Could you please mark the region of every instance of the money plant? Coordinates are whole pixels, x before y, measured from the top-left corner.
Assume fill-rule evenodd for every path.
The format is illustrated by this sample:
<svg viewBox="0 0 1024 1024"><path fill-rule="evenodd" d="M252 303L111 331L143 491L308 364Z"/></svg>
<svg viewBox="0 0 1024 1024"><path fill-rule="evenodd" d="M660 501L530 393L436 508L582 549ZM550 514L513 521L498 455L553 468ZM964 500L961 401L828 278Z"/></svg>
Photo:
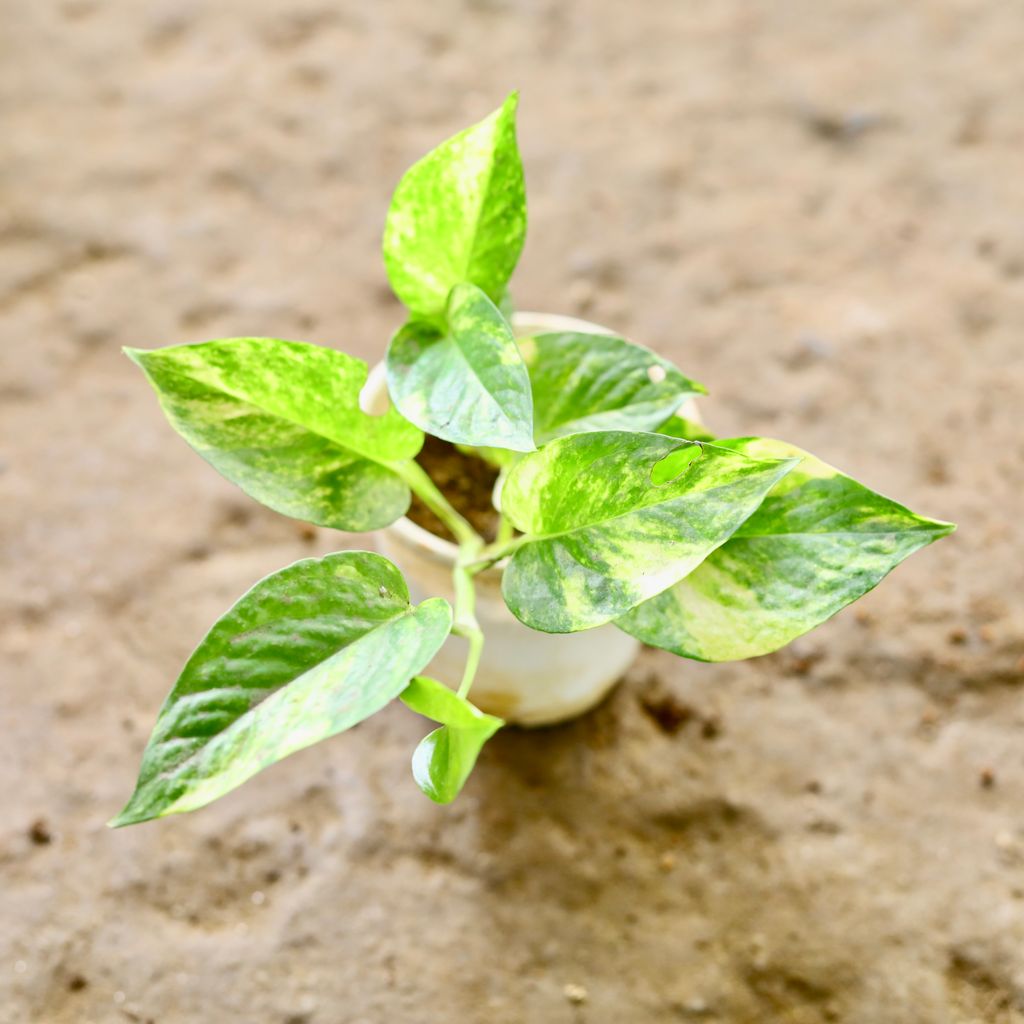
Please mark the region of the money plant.
<svg viewBox="0 0 1024 1024"><path fill-rule="evenodd" d="M120 826L202 807L293 752L350 728L397 699L436 724L412 755L413 777L430 798L445 803L457 795L486 740L503 724L468 700L485 640L474 613L474 577L501 561L504 600L525 627L550 633L572 633L612 623L638 639L683 657L713 662L769 654L822 622L872 588L909 554L952 531L953 525L921 517L790 444L758 437L715 438L676 412L705 389L659 355L621 337L572 331L515 336L508 285L524 242L526 223L524 177L515 135L516 94L490 116L443 143L413 166L399 182L386 218L382 249L387 276L409 315L386 350L389 411L372 416L359 405L368 366L334 348L272 338L246 337L127 352L148 378L170 423L203 458L256 501L285 516L341 531L366 532L388 526L405 514L415 493L446 527L459 546L453 570L454 607L438 596L413 605L399 569L379 554L353 549L299 561L259 581L217 622L191 655L159 713L132 798L111 824ZM453 506L416 459L427 433L501 466L498 539L487 542ZM438 680L423 674L450 632L469 640L463 678Z"/></svg>

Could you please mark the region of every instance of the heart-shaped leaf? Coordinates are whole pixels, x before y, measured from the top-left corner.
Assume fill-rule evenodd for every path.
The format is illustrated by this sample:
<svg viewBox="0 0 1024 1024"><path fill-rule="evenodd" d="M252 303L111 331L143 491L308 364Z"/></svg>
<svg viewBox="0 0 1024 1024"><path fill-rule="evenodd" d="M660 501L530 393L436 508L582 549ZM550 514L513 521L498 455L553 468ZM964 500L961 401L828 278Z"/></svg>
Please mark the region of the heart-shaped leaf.
<svg viewBox="0 0 1024 1024"><path fill-rule="evenodd" d="M409 488L388 464L417 455L424 435L392 409L377 418L359 408L359 395L367 377L366 363L340 352L307 344L264 338L235 338L145 351L125 350L147 375L171 424L205 460L257 501L282 514L342 530L367 531L385 526L402 516L410 504Z"/></svg>
<svg viewBox="0 0 1024 1024"><path fill-rule="evenodd" d="M684 376L677 368L648 349L615 336L574 332L557 332L520 339L520 347L529 372L533 392L535 441L539 445L552 439L578 432L605 430L655 430L691 396L707 393L704 387Z"/></svg>
<svg viewBox="0 0 1024 1024"><path fill-rule="evenodd" d="M216 623L188 661L162 709L145 753L135 794L111 825L121 826L202 807L288 755L353 726L378 711L404 690L410 678L426 666L450 632L451 608L439 597L411 607L405 582L395 566L378 554L348 551L299 562L260 581Z"/></svg>
<svg viewBox="0 0 1024 1024"><path fill-rule="evenodd" d="M488 297L475 285L463 283L453 287L448 305L447 330L443 332L423 322L409 322L391 339L386 362L389 392L399 411L411 422L432 434L453 443L525 451L533 450L533 411L529 377L509 325Z"/></svg>
<svg viewBox="0 0 1024 1024"><path fill-rule="evenodd" d="M470 282L481 288L495 303L501 301L522 249L526 228L526 205L523 172L515 135L515 114L519 96L513 92L498 111L438 146L406 172L394 193L385 226L383 252L388 276L394 291L416 319L441 322L451 287L460 282Z"/></svg>
<svg viewBox="0 0 1024 1024"><path fill-rule="evenodd" d="M734 660L770 653L804 634L877 585L885 575L916 550L953 531L953 524L927 519L878 494L796 447L769 439L745 438L718 442L731 449L758 458L801 457L801 464L776 485L759 508L729 539L681 582L629 612L616 624L644 642L690 658L708 661Z"/></svg>
<svg viewBox="0 0 1024 1024"><path fill-rule="evenodd" d="M499 718L485 714L437 680L421 676L412 680L401 696L401 700L412 710L443 725L430 733L421 741L413 755L412 764L414 778L423 792L437 803L449 803L458 795L474 766L482 746L505 723Z"/></svg>
<svg viewBox="0 0 1024 1024"><path fill-rule="evenodd" d="M608 622L678 582L718 547L754 512L770 489L797 463L798 459L755 459L726 448L696 444L656 434L607 431L577 434L555 440L537 452L523 457L512 467L502 492L502 511L523 534L503 576L503 595L512 612L529 627L556 634L586 629Z"/></svg>

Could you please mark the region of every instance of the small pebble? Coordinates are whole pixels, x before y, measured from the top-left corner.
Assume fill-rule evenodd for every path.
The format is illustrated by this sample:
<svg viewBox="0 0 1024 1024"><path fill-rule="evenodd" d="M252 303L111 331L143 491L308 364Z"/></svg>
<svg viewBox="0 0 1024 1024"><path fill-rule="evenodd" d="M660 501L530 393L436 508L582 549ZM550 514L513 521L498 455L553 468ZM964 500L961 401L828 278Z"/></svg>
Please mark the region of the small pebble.
<svg viewBox="0 0 1024 1024"><path fill-rule="evenodd" d="M979 780L980 786L984 789L993 789L996 783L996 776L994 770L989 767L984 767L980 773Z"/></svg>
<svg viewBox="0 0 1024 1024"><path fill-rule="evenodd" d="M53 838L52 833L44 819L38 818L29 826L28 833L28 837L33 844L41 846L50 844Z"/></svg>
<svg viewBox="0 0 1024 1024"><path fill-rule="evenodd" d="M676 861L674 854L667 852L660 857L659 866L662 871L668 873L675 867Z"/></svg>
<svg viewBox="0 0 1024 1024"><path fill-rule="evenodd" d="M701 737L707 740L712 740L717 738L721 735L722 729L721 720L716 716L712 715L704 719L701 726Z"/></svg>
<svg viewBox="0 0 1024 1024"><path fill-rule="evenodd" d="M570 983L564 986L563 992L568 1001L576 1005L582 1004L587 1000L588 994L586 988L581 985Z"/></svg>

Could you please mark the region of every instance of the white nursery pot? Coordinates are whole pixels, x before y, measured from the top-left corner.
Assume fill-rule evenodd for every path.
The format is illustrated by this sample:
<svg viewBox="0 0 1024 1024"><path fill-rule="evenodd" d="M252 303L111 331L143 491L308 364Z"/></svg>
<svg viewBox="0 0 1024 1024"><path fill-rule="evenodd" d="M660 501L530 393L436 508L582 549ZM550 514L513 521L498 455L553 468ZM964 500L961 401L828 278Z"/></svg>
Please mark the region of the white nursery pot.
<svg viewBox="0 0 1024 1024"><path fill-rule="evenodd" d="M578 716L600 702L633 661L640 646L636 640L611 624L572 634L546 634L529 629L518 621L507 608L501 594L502 562L476 576L476 616L486 639L470 697L476 706L509 722L531 726L551 724ZM378 550L398 566L408 582L414 602L436 595L455 602L451 575L458 547L403 517L378 533ZM543 331L574 331L609 334L609 330L576 318L519 311L511 321L519 337ZM461 677L467 651L467 641L451 635L425 673L454 686ZM364 407L371 413L383 413L389 404L383 363L372 369L363 396Z"/></svg>

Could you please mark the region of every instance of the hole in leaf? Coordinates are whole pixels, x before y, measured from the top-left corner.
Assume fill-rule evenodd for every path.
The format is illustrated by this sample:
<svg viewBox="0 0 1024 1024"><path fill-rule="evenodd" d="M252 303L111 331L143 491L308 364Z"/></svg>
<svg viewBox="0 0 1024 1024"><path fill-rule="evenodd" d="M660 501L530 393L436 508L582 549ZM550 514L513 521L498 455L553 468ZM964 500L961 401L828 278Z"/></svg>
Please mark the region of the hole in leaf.
<svg viewBox="0 0 1024 1024"><path fill-rule="evenodd" d="M650 477L652 485L661 486L676 480L694 464L703 455L703 446L698 442L691 442L687 441L662 458L652 467Z"/></svg>

